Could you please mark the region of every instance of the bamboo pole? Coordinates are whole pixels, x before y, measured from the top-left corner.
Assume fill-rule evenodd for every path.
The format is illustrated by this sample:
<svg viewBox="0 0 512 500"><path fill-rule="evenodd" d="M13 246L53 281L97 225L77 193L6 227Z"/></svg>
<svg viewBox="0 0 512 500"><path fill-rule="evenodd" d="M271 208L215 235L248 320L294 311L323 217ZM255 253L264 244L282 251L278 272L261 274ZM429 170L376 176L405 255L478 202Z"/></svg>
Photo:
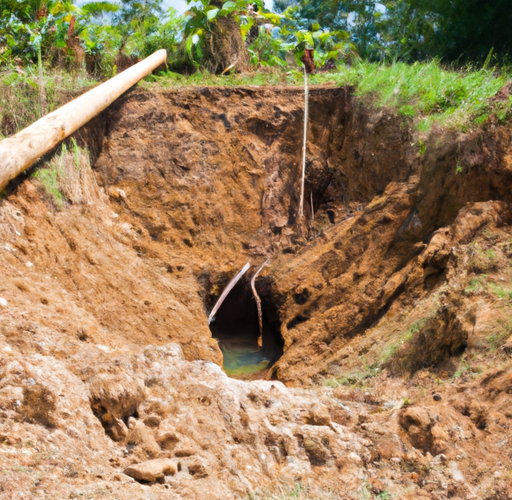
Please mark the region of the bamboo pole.
<svg viewBox="0 0 512 500"><path fill-rule="evenodd" d="M121 95L140 80L167 60L167 53L165 48L157 51L147 58L131 67L104 83L98 86L37 121L28 127L11 137L5 139L0 142L0 191L7 185L9 181L28 168L42 156L105 109Z"/></svg>

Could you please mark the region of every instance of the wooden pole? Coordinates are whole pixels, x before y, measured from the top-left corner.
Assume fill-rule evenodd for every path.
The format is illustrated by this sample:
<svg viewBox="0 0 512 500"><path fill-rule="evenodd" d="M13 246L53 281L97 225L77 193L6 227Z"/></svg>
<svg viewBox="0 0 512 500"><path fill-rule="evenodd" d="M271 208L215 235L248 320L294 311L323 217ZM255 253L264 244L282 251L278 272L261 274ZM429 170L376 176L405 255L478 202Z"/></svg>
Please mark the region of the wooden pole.
<svg viewBox="0 0 512 500"><path fill-rule="evenodd" d="M165 48L157 51L147 58L131 67L104 83L91 90L37 121L28 127L11 137L5 139L0 142L0 191L7 185L9 181L28 168L42 156L105 109L121 95L160 65L166 63L167 53Z"/></svg>

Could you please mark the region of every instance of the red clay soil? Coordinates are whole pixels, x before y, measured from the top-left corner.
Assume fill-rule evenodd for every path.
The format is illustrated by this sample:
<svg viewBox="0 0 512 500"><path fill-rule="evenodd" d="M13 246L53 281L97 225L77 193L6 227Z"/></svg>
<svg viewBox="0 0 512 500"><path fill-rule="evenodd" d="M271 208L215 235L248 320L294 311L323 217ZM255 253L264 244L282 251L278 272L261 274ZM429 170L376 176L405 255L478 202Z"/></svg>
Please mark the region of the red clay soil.
<svg viewBox="0 0 512 500"><path fill-rule="evenodd" d="M413 125L387 110L371 110L344 88L316 87L311 88L305 220L297 220L303 114L302 89L242 87L131 91L76 135L94 159L93 172L80 177L80 196L64 186L65 204L59 208L37 177L19 179L0 201L0 450L0 498L124 498L264 498L277 494L308 498L512 499L511 431L512 351L511 129L505 124L463 134L434 130L423 155L415 145ZM264 343L276 362L263 375L268 381L231 380L221 372L222 354L207 325L207 315L229 279L249 260L253 266L224 317L244 322L241 303L252 301L248 280L268 257L270 262L256 282L263 303Z"/></svg>

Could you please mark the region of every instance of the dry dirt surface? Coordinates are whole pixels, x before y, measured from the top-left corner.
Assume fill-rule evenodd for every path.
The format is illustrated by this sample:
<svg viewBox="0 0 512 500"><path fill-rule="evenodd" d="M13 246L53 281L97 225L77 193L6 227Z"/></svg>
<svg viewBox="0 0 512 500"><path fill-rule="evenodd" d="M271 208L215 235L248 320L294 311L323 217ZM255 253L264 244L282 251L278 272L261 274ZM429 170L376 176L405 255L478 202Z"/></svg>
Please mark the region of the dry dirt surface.
<svg viewBox="0 0 512 500"><path fill-rule="evenodd" d="M61 186L65 203L59 207L38 176L25 176L7 188L0 201L0 499L66 499L70 498L139 499L512 499L512 360L512 194L512 131L508 125L496 125L464 134L434 129L422 155L416 144L413 125L387 110L373 110L351 94L351 89L324 86L311 88L305 219L298 220L303 103L302 89L266 87L158 89L130 91L75 136L80 145L89 149L94 168ZM256 283L263 307L263 347L273 362L258 380L236 380L222 372L222 354L213 333L258 335L257 313L249 282L256 269L269 259ZM253 266L221 310L211 332L206 317L223 288L247 261Z"/></svg>

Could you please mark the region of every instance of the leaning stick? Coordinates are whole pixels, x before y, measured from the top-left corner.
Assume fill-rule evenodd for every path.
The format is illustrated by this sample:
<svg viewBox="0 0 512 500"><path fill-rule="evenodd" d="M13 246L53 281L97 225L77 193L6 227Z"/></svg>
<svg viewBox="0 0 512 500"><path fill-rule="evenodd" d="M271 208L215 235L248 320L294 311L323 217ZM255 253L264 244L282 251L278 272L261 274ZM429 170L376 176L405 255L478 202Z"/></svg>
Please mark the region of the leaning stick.
<svg viewBox="0 0 512 500"><path fill-rule="evenodd" d="M313 229L314 225L314 212L313 197L313 193L311 190L311 213L312 211L311 218L311 226Z"/></svg>
<svg viewBox="0 0 512 500"><path fill-rule="evenodd" d="M229 283L219 298L211 312L208 318L208 326L213 320L214 322L215 315L218 310L229 293L242 277L245 273L250 267L249 261L242 269Z"/></svg>
<svg viewBox="0 0 512 500"><path fill-rule="evenodd" d="M253 293L257 306L258 313L259 327L260 337L262 337L263 330L262 315L261 300L257 292L255 285L255 281L257 277L261 271L268 263L269 259L267 259L258 270L254 275L251 281L251 286Z"/></svg>
<svg viewBox="0 0 512 500"><path fill-rule="evenodd" d="M303 217L304 199L305 175L306 163L307 132L308 116L308 77L307 73L306 66L304 66L305 88L305 99L304 122L303 145L301 185L300 202L298 215L300 219Z"/></svg>

